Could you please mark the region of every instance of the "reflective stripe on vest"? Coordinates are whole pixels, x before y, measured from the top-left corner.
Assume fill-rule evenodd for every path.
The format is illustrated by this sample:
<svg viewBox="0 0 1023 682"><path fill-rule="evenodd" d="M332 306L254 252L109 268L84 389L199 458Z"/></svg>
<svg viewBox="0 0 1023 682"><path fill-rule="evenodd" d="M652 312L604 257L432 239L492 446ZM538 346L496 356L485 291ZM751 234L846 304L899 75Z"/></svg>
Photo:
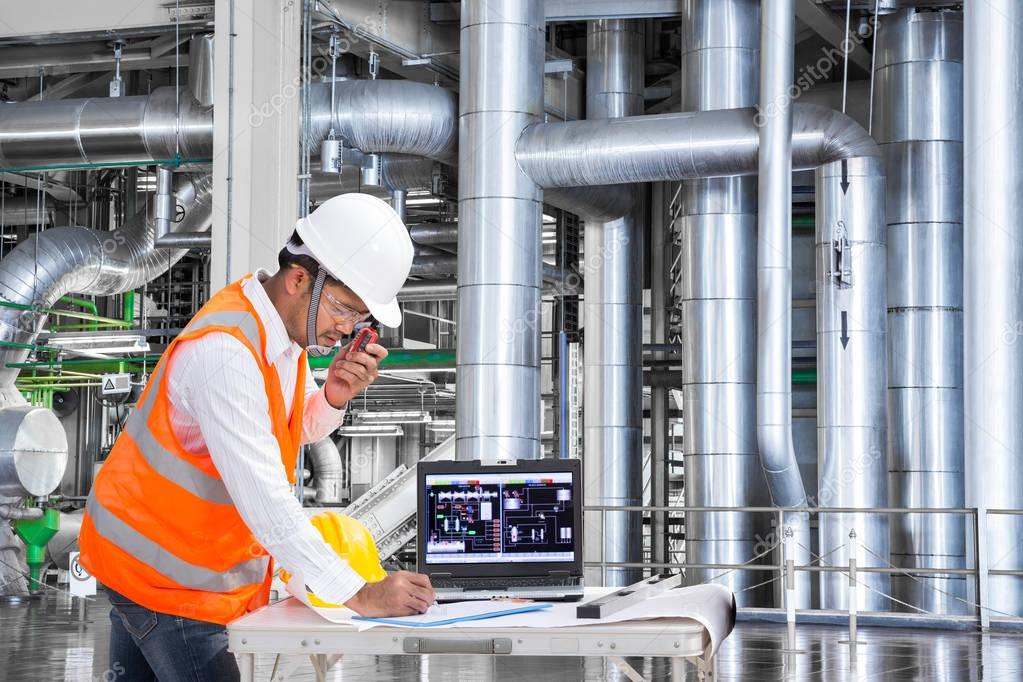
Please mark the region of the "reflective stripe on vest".
<svg viewBox="0 0 1023 682"><path fill-rule="evenodd" d="M249 584L258 583L265 578L269 564L269 557L265 556L243 561L222 572L212 570L186 562L167 551L158 544L140 533L108 510L93 495L88 498L87 509L94 524L102 536L154 570L184 587L213 592L229 592Z"/></svg>
<svg viewBox="0 0 1023 682"><path fill-rule="evenodd" d="M135 442L140 453L150 467L163 477L194 495L211 503L229 505L233 503L225 486L220 479L209 475L167 450L154 436L148 426L155 397L161 394L167 363L161 363L151 378L146 396L127 420L125 430ZM238 328L256 350L260 347L260 338L257 320L250 313L243 311L222 311L207 314L192 322L183 331L182 336L207 328L217 326Z"/></svg>

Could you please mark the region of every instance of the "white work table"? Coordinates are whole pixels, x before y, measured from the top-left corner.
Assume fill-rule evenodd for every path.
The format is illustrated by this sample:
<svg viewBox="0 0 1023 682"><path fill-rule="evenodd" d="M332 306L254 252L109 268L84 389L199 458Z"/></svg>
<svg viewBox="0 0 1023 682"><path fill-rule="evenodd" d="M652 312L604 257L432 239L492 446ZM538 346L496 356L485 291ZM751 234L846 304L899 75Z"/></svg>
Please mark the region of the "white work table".
<svg viewBox="0 0 1023 682"><path fill-rule="evenodd" d="M422 628L386 626L360 631L349 623L331 623L292 597L262 608L228 625L229 648L238 657L242 682L255 681L255 655L274 654L308 656L318 680L325 680L327 671L343 654L364 655L478 654L501 656L594 656L607 658L633 680L641 679L622 657L669 657L678 662L672 666L680 680L684 673L686 659L696 664L700 679L713 674L713 649L710 633L700 622L687 618L662 618L570 627L481 627L479 623L472 629L449 626Z"/></svg>

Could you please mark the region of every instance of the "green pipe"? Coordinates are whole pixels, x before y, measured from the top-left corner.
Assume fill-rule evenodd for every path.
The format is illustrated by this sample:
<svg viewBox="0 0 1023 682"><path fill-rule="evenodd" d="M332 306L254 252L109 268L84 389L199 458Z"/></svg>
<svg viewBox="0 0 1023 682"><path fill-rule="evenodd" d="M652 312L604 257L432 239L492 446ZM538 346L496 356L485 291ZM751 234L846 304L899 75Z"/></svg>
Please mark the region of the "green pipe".
<svg viewBox="0 0 1023 682"><path fill-rule="evenodd" d="M99 313L98 308L95 302L85 299L77 298L70 296L65 296L60 299L61 302L79 307L89 312L98 317Z"/></svg>
<svg viewBox="0 0 1023 682"><path fill-rule="evenodd" d="M154 363L159 361L160 356L146 356L124 360L102 360L87 358L65 360L7 363L6 367L18 369L35 368L59 368L67 365L80 367L84 371L96 373L105 373L109 367L115 369L119 363L125 362L131 364Z"/></svg>
<svg viewBox="0 0 1023 682"><path fill-rule="evenodd" d="M792 225L793 229L811 229L815 228L815 215L792 215Z"/></svg>
<svg viewBox="0 0 1023 682"><path fill-rule="evenodd" d="M419 349L391 349L389 354L380 364L381 369L412 369L435 370L449 370L455 367L455 350ZM315 369L328 367L333 356L309 358L310 366Z"/></svg>
<svg viewBox="0 0 1023 682"><path fill-rule="evenodd" d="M34 404L52 408L52 394L56 391L64 391L75 388L92 387L97 387L101 386L101 382L97 382L79 383L70 383L52 384L44 387L36 386L29 386L27 387L18 385L19 390L24 391L30 391L33 397L30 401Z"/></svg>
<svg viewBox="0 0 1023 682"><path fill-rule="evenodd" d="M125 291L122 298L123 310L123 321L132 325L134 324L135 302L135 290Z"/></svg>
<svg viewBox="0 0 1023 682"><path fill-rule="evenodd" d="M60 309L42 309L29 305L4 301L0 301L0 307L5 307L18 310L33 311L43 314L61 317L65 317L115 325L121 328L125 327L125 322L121 320L85 313Z"/></svg>
<svg viewBox="0 0 1023 682"><path fill-rule="evenodd" d="M70 296L65 296L60 299L60 302L79 307L97 317L99 317L99 311L95 302ZM90 323L75 325L76 324L66 325L51 325L50 331L58 331L72 329L97 330L97 322L88 322Z"/></svg>
<svg viewBox="0 0 1023 682"><path fill-rule="evenodd" d="M794 370L792 373L792 383L799 385L811 385L817 383L817 370Z"/></svg>

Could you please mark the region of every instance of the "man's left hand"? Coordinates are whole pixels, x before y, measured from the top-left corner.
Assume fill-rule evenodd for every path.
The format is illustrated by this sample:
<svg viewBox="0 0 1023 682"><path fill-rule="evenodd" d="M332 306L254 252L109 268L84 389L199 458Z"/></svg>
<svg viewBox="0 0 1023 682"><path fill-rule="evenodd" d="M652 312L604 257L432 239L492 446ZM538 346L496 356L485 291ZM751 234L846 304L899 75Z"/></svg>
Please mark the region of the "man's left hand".
<svg viewBox="0 0 1023 682"><path fill-rule="evenodd" d="M379 363L388 355L388 351L380 344L372 343L367 345L364 352L352 352L350 344L336 353L328 369L324 390L326 399L333 407L340 409L349 401L360 393L379 376Z"/></svg>

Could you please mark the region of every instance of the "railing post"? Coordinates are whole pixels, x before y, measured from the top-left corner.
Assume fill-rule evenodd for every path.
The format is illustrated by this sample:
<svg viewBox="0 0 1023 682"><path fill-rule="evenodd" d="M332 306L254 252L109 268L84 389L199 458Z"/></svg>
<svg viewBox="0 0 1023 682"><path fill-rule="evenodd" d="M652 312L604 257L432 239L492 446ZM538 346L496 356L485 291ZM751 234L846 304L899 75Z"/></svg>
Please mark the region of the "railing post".
<svg viewBox="0 0 1023 682"><path fill-rule="evenodd" d="M848 547L848 560L849 582L848 601L849 623L849 640L851 645L855 646L857 638L858 594L857 571L857 565L858 543L855 529L850 529Z"/></svg>
<svg viewBox="0 0 1023 682"><path fill-rule="evenodd" d="M980 624L983 631L987 631L990 626L990 614L988 610L989 594L989 564L987 552L987 540L986 536L987 524L987 507L982 505L975 508L975 550L977 574L977 598Z"/></svg>

